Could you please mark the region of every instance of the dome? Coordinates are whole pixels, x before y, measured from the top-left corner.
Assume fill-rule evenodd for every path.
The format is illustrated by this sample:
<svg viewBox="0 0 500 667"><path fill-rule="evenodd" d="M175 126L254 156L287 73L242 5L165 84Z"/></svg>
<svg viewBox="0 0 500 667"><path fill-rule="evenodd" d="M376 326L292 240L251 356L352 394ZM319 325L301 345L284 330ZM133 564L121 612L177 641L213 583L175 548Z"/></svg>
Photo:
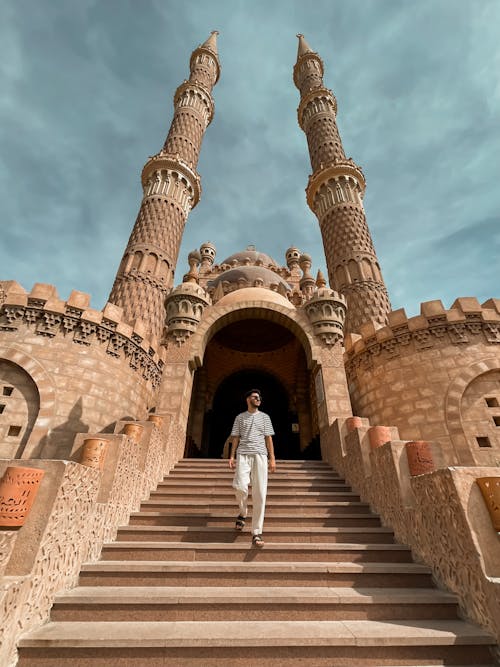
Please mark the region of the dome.
<svg viewBox="0 0 500 667"><path fill-rule="evenodd" d="M282 284L286 291L290 291L291 287L281 276L269 269L263 266L241 266L229 269L223 272L212 281L209 280L208 287L215 287L222 282L227 282L237 284L242 280L247 281L249 287L265 287L269 288L271 284ZM260 284L255 285L255 281L259 281Z"/></svg>
<svg viewBox="0 0 500 667"><path fill-rule="evenodd" d="M266 301L293 309L294 306L288 299L277 292L261 287L250 287L247 288L236 290L225 295L217 302L216 306L222 305L224 306L237 304L241 304L247 301Z"/></svg>
<svg viewBox="0 0 500 667"><path fill-rule="evenodd" d="M238 264L243 265L246 259L250 259L251 264L255 264L258 260L265 266L269 265L278 266L274 259L268 255L257 251L254 247L250 247L245 250L233 254L224 260L221 264L227 264L231 265L235 260L238 261Z"/></svg>

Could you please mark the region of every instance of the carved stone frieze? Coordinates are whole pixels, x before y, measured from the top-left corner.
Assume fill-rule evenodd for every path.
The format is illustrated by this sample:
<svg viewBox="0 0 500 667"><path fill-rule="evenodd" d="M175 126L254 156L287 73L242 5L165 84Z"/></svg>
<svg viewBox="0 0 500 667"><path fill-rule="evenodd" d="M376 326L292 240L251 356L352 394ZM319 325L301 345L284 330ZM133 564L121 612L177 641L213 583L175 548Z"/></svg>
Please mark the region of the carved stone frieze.
<svg viewBox="0 0 500 667"><path fill-rule="evenodd" d="M7 331L15 331L23 325L33 329L36 334L52 338L59 336L72 336L73 342L82 345L105 345L106 353L116 357L122 357L128 360L130 367L140 373L146 379L151 381L154 387L159 386L162 372L162 364L158 361L147 355L141 345L142 339L132 334L130 338L122 334L114 332L108 322L98 323L85 320L82 316L84 311L74 310L70 312L66 306L66 313L52 312L45 307L34 308L32 304L28 306L14 306L6 305L0 306L0 330Z"/></svg>

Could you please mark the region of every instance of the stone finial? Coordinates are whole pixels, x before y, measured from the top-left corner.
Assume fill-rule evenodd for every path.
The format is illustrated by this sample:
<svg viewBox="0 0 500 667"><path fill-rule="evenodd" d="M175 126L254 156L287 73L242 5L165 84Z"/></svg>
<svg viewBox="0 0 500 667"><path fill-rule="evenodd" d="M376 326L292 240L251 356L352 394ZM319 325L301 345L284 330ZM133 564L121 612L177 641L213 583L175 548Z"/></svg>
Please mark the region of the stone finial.
<svg viewBox="0 0 500 667"><path fill-rule="evenodd" d="M174 289L167 297L165 302L167 315L167 338L173 339L177 345L183 344L195 331L201 319L205 307L210 304L206 291L195 282L190 281L183 283Z"/></svg>
<svg viewBox="0 0 500 667"><path fill-rule="evenodd" d="M189 253L188 258L189 268L189 272L183 276L183 282L198 283L198 268L201 260L201 256L199 250L194 250Z"/></svg>
<svg viewBox="0 0 500 667"><path fill-rule="evenodd" d="M321 270L318 270L316 280L316 286L320 289L327 286L326 285L327 283Z"/></svg>
<svg viewBox="0 0 500 667"><path fill-rule="evenodd" d="M199 250L201 259L200 273L204 273L210 271L214 262L216 254L216 248L214 244L208 241L201 245Z"/></svg>
<svg viewBox="0 0 500 667"><path fill-rule="evenodd" d="M297 248L293 246L287 249L285 254L287 266L291 272L295 269L298 269L299 265L299 260L301 256L301 251Z"/></svg>
<svg viewBox="0 0 500 667"><path fill-rule="evenodd" d="M213 52L216 56L218 55L217 42L217 36L219 35L219 31L215 30L210 32L210 34L206 41L202 45L202 47L208 49Z"/></svg>
<svg viewBox="0 0 500 667"><path fill-rule="evenodd" d="M329 289L324 288L316 291L310 299L305 303L304 307L309 319L312 323L314 332L326 345L330 346L343 341L344 329L344 324L347 310L345 297L339 293Z"/></svg>
<svg viewBox="0 0 500 667"><path fill-rule="evenodd" d="M297 59L298 59L302 56L307 53L314 53L313 51L307 42L303 34L299 33L296 35L299 40L298 44Z"/></svg>
<svg viewBox="0 0 500 667"><path fill-rule="evenodd" d="M303 275L299 283L301 290L307 298L311 298L314 292L315 285L315 281L310 271L311 270L312 262L310 255L306 254L302 254L299 259L299 264L302 271Z"/></svg>

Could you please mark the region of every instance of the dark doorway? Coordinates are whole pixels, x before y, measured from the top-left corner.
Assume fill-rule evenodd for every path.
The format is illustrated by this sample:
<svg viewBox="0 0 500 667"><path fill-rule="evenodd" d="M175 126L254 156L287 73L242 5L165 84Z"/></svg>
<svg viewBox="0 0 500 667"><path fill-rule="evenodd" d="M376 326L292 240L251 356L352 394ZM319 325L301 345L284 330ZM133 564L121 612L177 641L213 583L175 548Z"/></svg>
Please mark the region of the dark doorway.
<svg viewBox="0 0 500 667"><path fill-rule="evenodd" d="M244 395L248 389L257 388L262 392L262 411L267 413L270 417L275 431L274 442L276 458L293 459L300 458L300 445L298 435L292 432L292 424L297 421L296 415L289 410L289 399L286 391L282 384L271 374L262 371L249 369L236 372L221 383L214 396L213 409L207 414L204 430L209 440L203 448L210 458L219 458L222 453L223 446L231 431L235 416L246 409L246 403Z"/></svg>

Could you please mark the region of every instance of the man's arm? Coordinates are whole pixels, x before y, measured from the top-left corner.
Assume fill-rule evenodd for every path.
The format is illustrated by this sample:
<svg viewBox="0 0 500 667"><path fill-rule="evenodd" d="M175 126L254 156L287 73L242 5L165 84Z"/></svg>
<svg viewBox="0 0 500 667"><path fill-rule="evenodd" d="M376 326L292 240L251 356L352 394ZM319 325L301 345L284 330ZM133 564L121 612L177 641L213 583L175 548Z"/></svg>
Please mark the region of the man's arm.
<svg viewBox="0 0 500 667"><path fill-rule="evenodd" d="M275 472L276 468L276 463L275 459L273 441L272 436L265 436L265 442L268 453L269 459L269 469L271 473Z"/></svg>
<svg viewBox="0 0 500 667"><path fill-rule="evenodd" d="M235 455L237 447L239 443L240 437L240 436L235 435L237 436L232 436L232 440L231 449L229 460L229 467L232 469L236 468L235 467Z"/></svg>

